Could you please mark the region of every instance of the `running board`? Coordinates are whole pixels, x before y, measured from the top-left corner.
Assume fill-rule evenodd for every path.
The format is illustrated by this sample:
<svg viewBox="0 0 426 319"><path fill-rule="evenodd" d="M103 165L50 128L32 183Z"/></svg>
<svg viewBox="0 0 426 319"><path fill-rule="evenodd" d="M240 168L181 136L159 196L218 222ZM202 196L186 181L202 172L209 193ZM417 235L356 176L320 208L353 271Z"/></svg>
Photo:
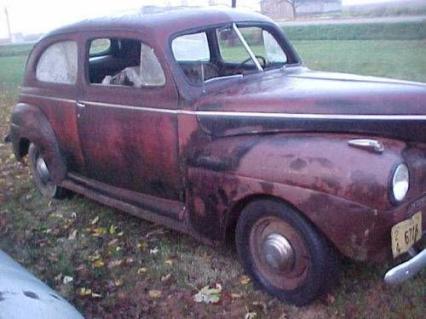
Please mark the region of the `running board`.
<svg viewBox="0 0 426 319"><path fill-rule="evenodd" d="M186 222L187 218L185 218L186 212L185 206L181 204L177 205L174 201L159 199L148 195L138 195L137 203L117 198L117 196L111 196L109 191L101 190L97 187L91 187L91 181L77 177L78 183L75 179L75 175L68 174L68 178L61 183L61 186L74 192L96 201L100 203L128 213L132 215L152 222L157 223L181 232L193 235ZM127 194L120 196L121 198L134 196ZM115 189L115 187L107 186L108 188ZM152 202L153 198L155 198L156 203ZM140 199L145 197L146 201ZM94 182L98 186L98 182Z"/></svg>

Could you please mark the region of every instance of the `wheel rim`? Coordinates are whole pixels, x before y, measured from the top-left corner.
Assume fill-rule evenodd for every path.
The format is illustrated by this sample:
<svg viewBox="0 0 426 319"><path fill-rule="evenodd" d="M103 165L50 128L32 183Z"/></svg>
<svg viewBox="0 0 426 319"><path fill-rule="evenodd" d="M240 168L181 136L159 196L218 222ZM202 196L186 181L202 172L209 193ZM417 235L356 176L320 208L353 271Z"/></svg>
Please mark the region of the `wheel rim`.
<svg viewBox="0 0 426 319"><path fill-rule="evenodd" d="M39 156L36 161L36 170L43 184L47 184L47 183L50 179L50 173L48 169L47 165L43 158L40 156Z"/></svg>
<svg viewBox="0 0 426 319"><path fill-rule="evenodd" d="M250 235L250 252L260 280L265 281L270 285L280 289L288 290L292 290L302 285L306 279L309 269L311 260L309 252L304 241L299 233L289 224L282 219L274 216L268 216L258 220L253 226Z"/></svg>

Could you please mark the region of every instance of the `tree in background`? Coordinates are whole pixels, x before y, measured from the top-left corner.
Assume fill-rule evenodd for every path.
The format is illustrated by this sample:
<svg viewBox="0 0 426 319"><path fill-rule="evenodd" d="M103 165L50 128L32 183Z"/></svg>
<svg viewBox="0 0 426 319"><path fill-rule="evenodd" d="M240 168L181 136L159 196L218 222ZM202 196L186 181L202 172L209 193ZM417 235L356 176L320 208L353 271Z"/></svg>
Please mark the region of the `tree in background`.
<svg viewBox="0 0 426 319"><path fill-rule="evenodd" d="M237 0L232 0L232 8L236 8L236 4Z"/></svg>

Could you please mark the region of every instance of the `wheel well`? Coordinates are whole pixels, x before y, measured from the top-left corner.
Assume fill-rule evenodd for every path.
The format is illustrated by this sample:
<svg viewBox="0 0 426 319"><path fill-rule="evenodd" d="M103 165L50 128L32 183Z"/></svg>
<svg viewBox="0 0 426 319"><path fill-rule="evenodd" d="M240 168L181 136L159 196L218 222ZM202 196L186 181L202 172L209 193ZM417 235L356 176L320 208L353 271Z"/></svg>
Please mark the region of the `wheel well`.
<svg viewBox="0 0 426 319"><path fill-rule="evenodd" d="M226 231L226 235L225 239L227 244L234 242L235 233L235 229L239 218L244 208L251 202L257 200L267 199L274 200L278 200L282 201L281 199L273 196L261 194L255 194L245 197L240 200L234 205L230 211Z"/></svg>
<svg viewBox="0 0 426 319"><path fill-rule="evenodd" d="M257 200L273 200L281 203L290 207L300 214L307 222L311 224L316 231L323 236L330 246L335 252L339 252L335 244L330 241L325 235L305 214L295 207L290 203L283 199L279 197L269 195L259 194L254 194L246 197L237 202L233 207L230 212L229 219L227 224L226 235L226 244L233 244L235 239L235 231L238 220L244 208L251 202Z"/></svg>
<svg viewBox="0 0 426 319"><path fill-rule="evenodd" d="M19 142L19 146L18 153L19 157L21 158L28 154L29 147L30 145L30 141L26 138L21 138Z"/></svg>

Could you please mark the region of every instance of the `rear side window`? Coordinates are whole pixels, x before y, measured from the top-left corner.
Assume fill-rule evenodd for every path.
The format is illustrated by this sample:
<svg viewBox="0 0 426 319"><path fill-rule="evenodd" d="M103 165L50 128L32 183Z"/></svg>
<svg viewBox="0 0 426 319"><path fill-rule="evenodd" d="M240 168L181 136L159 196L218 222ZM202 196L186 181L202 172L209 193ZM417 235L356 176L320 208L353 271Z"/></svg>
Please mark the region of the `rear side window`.
<svg viewBox="0 0 426 319"><path fill-rule="evenodd" d="M125 86L137 88L163 86L166 82L165 74L161 65L152 47L136 39L114 38L109 39L92 39L89 45L88 68L89 83L113 86ZM92 56L92 52L96 52L101 49L105 51L100 51Z"/></svg>
<svg viewBox="0 0 426 319"><path fill-rule="evenodd" d="M63 42L58 42L48 47L42 54L37 64L36 71L36 77L39 81L62 84L73 84L76 82L77 74L77 65L78 67L77 58L78 57L77 50L77 43L73 41L61 41Z"/></svg>

